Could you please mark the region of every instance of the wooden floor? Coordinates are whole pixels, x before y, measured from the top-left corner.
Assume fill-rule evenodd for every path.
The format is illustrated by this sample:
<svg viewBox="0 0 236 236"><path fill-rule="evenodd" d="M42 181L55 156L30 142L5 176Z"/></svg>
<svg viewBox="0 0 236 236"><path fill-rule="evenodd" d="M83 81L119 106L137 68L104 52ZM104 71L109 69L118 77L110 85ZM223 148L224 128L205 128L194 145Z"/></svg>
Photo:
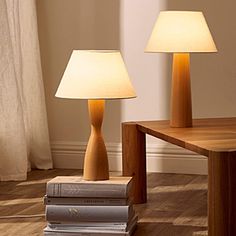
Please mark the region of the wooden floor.
<svg viewBox="0 0 236 236"><path fill-rule="evenodd" d="M139 216L139 222L136 230L134 236L187 236L191 235L198 236L207 235L207 177L194 175L170 174L150 173L148 176L148 203L134 206ZM81 173L76 170L58 170L42 171L36 170L29 173L27 181L19 182L0 182L0 217L13 215L40 214L44 214L44 207L42 199L45 193L45 183L50 179L58 175L78 175ZM28 219L0 219L0 236L30 236L43 235L43 229L46 224L44 217Z"/></svg>

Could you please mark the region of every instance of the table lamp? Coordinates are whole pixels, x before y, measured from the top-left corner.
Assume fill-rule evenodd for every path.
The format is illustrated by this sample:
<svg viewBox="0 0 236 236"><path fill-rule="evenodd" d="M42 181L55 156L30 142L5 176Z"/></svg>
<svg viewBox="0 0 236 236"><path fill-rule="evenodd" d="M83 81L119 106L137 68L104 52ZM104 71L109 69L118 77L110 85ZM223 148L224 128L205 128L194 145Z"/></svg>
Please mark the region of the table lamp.
<svg viewBox="0 0 236 236"><path fill-rule="evenodd" d="M85 155L83 179L88 180L104 180L109 179L109 170L107 153L101 130L105 103L105 99L120 99L137 97L131 83L124 63L121 55L119 51L103 50L74 50L70 58L58 88L55 96L57 97L73 99L87 99L91 126L91 132Z"/></svg>
<svg viewBox="0 0 236 236"><path fill-rule="evenodd" d="M145 50L147 52L161 52L174 53L173 57L172 78L171 105L171 110L170 127L192 127L192 112L190 74L190 57L189 53L206 52L217 52L217 50L210 32L203 14L202 12L188 11L161 11L155 24L151 35Z"/></svg>

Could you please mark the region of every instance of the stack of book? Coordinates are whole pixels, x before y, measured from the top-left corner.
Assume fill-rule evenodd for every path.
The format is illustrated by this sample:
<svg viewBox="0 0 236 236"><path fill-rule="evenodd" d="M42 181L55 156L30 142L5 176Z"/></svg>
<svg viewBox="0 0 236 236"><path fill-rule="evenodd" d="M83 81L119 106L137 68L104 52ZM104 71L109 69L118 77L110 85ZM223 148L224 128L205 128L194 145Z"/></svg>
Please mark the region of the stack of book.
<svg viewBox="0 0 236 236"><path fill-rule="evenodd" d="M48 182L47 187L46 194L44 198L44 202L46 206L46 219L48 223L44 231L44 236L89 236L99 236L103 235L116 236L130 236L136 227L137 219L130 196L130 190L132 186L132 177L112 177L108 180L102 181L87 181L77 176L58 176Z"/></svg>

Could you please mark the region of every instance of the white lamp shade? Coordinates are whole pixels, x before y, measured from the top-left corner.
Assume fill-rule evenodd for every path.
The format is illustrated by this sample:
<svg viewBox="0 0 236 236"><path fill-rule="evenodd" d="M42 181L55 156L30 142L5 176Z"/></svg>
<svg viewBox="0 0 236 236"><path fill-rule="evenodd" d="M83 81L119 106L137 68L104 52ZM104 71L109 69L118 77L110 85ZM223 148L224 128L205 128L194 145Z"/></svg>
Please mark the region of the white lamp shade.
<svg viewBox="0 0 236 236"><path fill-rule="evenodd" d="M202 12L184 11L161 11L155 24L151 35L145 50L147 52L186 52L216 52L217 50L203 14Z"/></svg>
<svg viewBox="0 0 236 236"><path fill-rule="evenodd" d="M116 99L136 97L135 92L129 78L126 68L121 55L119 51L97 50L74 50L71 56L61 81L55 96L57 97L77 99Z"/></svg>

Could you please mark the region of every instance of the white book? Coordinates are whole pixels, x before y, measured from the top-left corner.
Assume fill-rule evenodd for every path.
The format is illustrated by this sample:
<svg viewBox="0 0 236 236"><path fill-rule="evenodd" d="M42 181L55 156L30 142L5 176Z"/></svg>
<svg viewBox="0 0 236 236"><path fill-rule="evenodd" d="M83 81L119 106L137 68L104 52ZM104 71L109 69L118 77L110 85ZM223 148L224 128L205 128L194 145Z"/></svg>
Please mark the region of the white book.
<svg viewBox="0 0 236 236"><path fill-rule="evenodd" d="M104 230L103 228L99 229L86 229L88 228L80 229L70 229L66 228L62 229L56 229L50 228L48 225L44 230L44 235L47 236L107 236L131 236L136 227L136 221L134 221L130 226L128 230L129 231L115 230Z"/></svg>
<svg viewBox="0 0 236 236"><path fill-rule="evenodd" d="M46 227L44 231L44 236L131 236L132 234L132 232L102 232L86 232L80 233L76 232L74 233L64 232L48 231Z"/></svg>
<svg viewBox="0 0 236 236"><path fill-rule="evenodd" d="M51 229L55 229L62 230L60 229L75 230L87 229L94 230L105 230L112 231L110 230L119 231L129 231L133 224L136 224L138 220L138 216L136 215L128 222L85 222L80 222L72 224L60 224L48 223L48 227Z"/></svg>
<svg viewBox="0 0 236 236"><path fill-rule="evenodd" d="M112 177L108 180L92 181L88 181L84 180L79 176L58 176L47 182L47 187L46 192L47 196L52 197L82 197L87 198L85 197L92 198L92 197L99 198L128 198L132 184L132 177Z"/></svg>
<svg viewBox="0 0 236 236"><path fill-rule="evenodd" d="M134 215L134 210L132 205L126 206L92 206L72 205L46 205L46 219L48 222L55 223L72 222L70 223L81 222L87 222L85 221L94 222L128 222Z"/></svg>

